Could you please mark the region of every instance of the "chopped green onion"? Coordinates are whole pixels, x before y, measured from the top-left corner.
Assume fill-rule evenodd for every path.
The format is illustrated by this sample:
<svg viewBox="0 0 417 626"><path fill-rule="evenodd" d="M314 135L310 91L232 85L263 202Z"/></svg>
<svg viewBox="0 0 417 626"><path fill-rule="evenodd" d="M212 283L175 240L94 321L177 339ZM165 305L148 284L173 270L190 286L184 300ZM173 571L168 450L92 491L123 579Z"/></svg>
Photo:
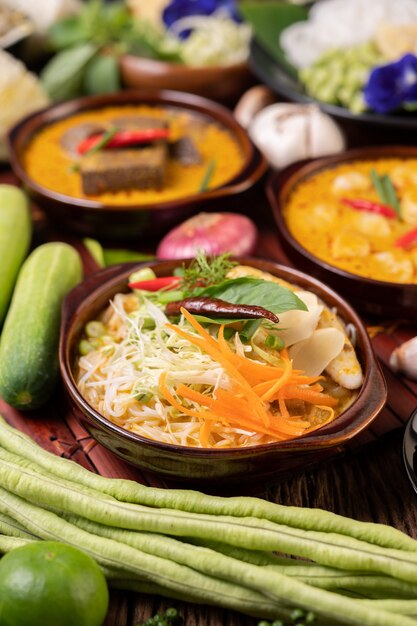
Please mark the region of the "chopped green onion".
<svg viewBox="0 0 417 626"><path fill-rule="evenodd" d="M208 165L203 178L200 185L199 192L203 192L207 190L210 183L216 166L216 162L215 160L211 160Z"/></svg>
<svg viewBox="0 0 417 626"><path fill-rule="evenodd" d="M135 395L135 399L139 402L143 404L147 404L152 398L152 394L147 392L143 392Z"/></svg>
<svg viewBox="0 0 417 626"><path fill-rule="evenodd" d="M265 342L265 344L268 348L280 350L284 348L284 343L282 339L281 338L274 334L270 334L266 337Z"/></svg>
<svg viewBox="0 0 417 626"><path fill-rule="evenodd" d="M238 331L234 328L229 326L225 326L224 329L224 338L227 340L231 339L236 333Z"/></svg>
<svg viewBox="0 0 417 626"><path fill-rule="evenodd" d="M79 342L78 348L79 354L83 356L86 355L94 349L94 346L87 340L84 339Z"/></svg>
<svg viewBox="0 0 417 626"><path fill-rule="evenodd" d="M182 300L184 297L184 292L179 290L173 290L169 291L162 291L158 292L158 296L157 299L160 304L168 304L169 302L173 302L178 300Z"/></svg>
<svg viewBox="0 0 417 626"><path fill-rule="evenodd" d="M106 329L103 323L99 321L93 320L89 322L88 322L85 327L86 333L89 338L95 338L100 337L104 335L106 331Z"/></svg>
<svg viewBox="0 0 417 626"><path fill-rule="evenodd" d="M249 342L262 323L262 320L258 319L254 320L248 320L245 324L243 329L239 333L240 339L244 342Z"/></svg>

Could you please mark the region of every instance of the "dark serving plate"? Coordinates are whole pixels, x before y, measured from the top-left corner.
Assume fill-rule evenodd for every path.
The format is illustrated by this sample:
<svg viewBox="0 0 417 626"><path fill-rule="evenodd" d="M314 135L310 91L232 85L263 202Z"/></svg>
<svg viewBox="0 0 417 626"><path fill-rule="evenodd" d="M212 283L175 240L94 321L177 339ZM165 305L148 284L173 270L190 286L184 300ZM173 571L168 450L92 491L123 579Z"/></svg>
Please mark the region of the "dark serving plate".
<svg viewBox="0 0 417 626"><path fill-rule="evenodd" d="M417 408L412 414L406 426L403 441L403 457L407 473L415 492L417 493Z"/></svg>
<svg viewBox="0 0 417 626"><path fill-rule="evenodd" d="M155 473L167 479L200 484L213 484L219 481L233 482L285 473L296 467L307 468L322 458L325 453L346 443L369 426L379 413L386 401L386 385L365 327L353 309L338 295L328 287L311 277L296 270L267 261L251 259L239 259L243 263L273 274L314 292L330 307L335 308L346 323L353 324L357 331L357 351L364 373L364 382L356 400L330 424L310 434L293 440L243 448L216 450L181 446L157 442L129 432L113 423L90 406L79 392L73 374L73 366L79 341L84 325L106 307L110 299L118 292L126 292L129 273L140 266L131 263L112 267L91 276L73 290L67 297L64 304L60 338L60 366L64 385L76 415L94 439L123 459L146 471ZM158 276L171 275L174 268L182 265L182 260L150 263Z"/></svg>
<svg viewBox="0 0 417 626"><path fill-rule="evenodd" d="M417 158L417 148L409 146L378 146L354 149L332 156L300 162L271 175L267 183L267 194L277 226L277 232L284 250L295 266L323 281L339 291L354 306L364 312L381 316L390 316L399 318L416 319L417 313L417 284L406 284L375 280L351 273L330 264L314 255L301 245L291 234L284 219L282 212L286 200L294 188L305 179L321 170L331 168L350 161L394 157L403 158L408 157Z"/></svg>
<svg viewBox="0 0 417 626"><path fill-rule="evenodd" d="M8 136L8 149L12 168L34 201L45 210L49 218L59 226L85 236L132 239L139 236L160 235L198 211L218 207L219 200L225 208L231 200L247 191L260 179L267 169L266 161L251 141L247 133L238 123L230 111L221 105L196 95L173 91L126 90L115 94L80 98L53 105L26 117L11 129ZM229 132L236 140L242 151L243 161L241 168L231 179L221 186L169 201L137 205L111 205L92 200L65 195L49 189L32 179L25 171L23 160L25 148L36 133L49 124L83 111L98 109L114 105L127 105L144 104L189 112L217 124Z"/></svg>
<svg viewBox="0 0 417 626"><path fill-rule="evenodd" d="M371 112L356 114L343 107L322 102L308 96L304 90L303 86L294 73L288 70L288 66L280 62L258 41L254 39L251 44L249 64L253 72L279 96L291 102L316 104L321 110L335 118L345 131L350 147L367 144L383 144L392 143L415 144L414 133L417 129L417 117L415 112L399 114L381 115Z"/></svg>

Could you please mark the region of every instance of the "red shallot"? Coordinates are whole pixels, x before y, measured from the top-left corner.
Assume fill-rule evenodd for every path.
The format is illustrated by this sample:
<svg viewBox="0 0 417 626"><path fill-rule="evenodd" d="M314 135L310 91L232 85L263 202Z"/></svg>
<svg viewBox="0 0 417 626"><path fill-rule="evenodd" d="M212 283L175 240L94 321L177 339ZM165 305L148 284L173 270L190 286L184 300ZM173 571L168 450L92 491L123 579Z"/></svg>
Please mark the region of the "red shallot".
<svg viewBox="0 0 417 626"><path fill-rule="evenodd" d="M243 215L234 213L206 213L202 212L187 220L169 232L161 241L157 249L157 257L163 259L193 258L199 250L209 255L214 256L228 252L233 256L243 256L252 254L255 249L258 234L256 226L251 219Z"/></svg>

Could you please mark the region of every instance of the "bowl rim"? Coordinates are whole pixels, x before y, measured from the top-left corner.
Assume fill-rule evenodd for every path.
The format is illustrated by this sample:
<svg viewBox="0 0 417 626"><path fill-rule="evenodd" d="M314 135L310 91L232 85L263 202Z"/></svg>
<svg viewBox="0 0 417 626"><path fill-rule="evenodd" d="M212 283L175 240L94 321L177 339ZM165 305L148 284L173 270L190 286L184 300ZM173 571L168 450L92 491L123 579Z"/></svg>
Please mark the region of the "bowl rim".
<svg viewBox="0 0 417 626"><path fill-rule="evenodd" d="M129 431L115 424L92 407L84 398L78 389L73 374L73 344L78 335L74 328L83 321L86 309L95 301L103 297L107 299L122 289L126 291L128 275L140 267L151 266L159 276L172 271L173 263L176 267L191 260L158 261L139 263L129 263L110 267L94 274L81 283L68 294L64 302L60 336L59 357L61 374L67 394L73 402L87 418L99 424L102 429L114 435L125 438L133 443L144 444L165 453L180 454L185 457L214 458L225 459L235 456L241 458L245 456L262 455L272 452L312 452L344 444L370 425L385 405L387 397L386 383L365 327L354 309L340 296L328 286L314 278L296 269L270 261L248 257L237 258L240 263L257 267L311 288L323 298L326 303L330 298L343 317L355 326L364 374L364 382L355 401L331 423L307 435L286 441L226 449L201 448L194 446L184 446L155 441ZM366 394L368 413L365 417L355 417L357 404ZM98 306L96 312L102 310L102 306Z"/></svg>
<svg viewBox="0 0 417 626"><path fill-rule="evenodd" d="M249 59L235 63L224 65L191 66L178 62L172 62L158 59L154 59L127 53L119 56L119 64L128 63L140 65L151 68L158 68L166 70L169 73L185 73L189 75L198 74L205 74L226 73L238 71L249 71Z"/></svg>
<svg viewBox="0 0 417 626"><path fill-rule="evenodd" d="M375 279L350 272L331 264L315 255L305 248L291 233L283 216L283 206L291 191L305 180L319 172L330 169L344 163L348 163L352 161L393 157L417 158L417 146L387 145L385 146L369 146L349 149L337 154L299 161L279 171L274 171L268 178L266 185L266 192L278 229L278 233L285 241L289 247L294 249L298 254L306 258L310 263L344 279L354 282L358 281L370 287L389 288L401 291L405 288L417 291L417 283L400 283Z"/></svg>
<svg viewBox="0 0 417 626"><path fill-rule="evenodd" d="M230 110L219 103L194 94L166 89L127 89L113 94L86 96L52 104L27 115L10 128L6 136L6 144L12 168L17 176L28 189L37 195L60 205L70 205L93 212L114 211L134 212L151 210L158 211L173 209L184 204L192 204L240 193L252 186L268 169L267 161L251 140L247 132L237 121ZM239 170L227 181L222 185L203 192L199 192L161 202L153 202L140 204L111 204L67 195L47 188L29 176L24 167L22 160L23 149L17 149L16 144L20 141L27 145L34 135L47 125L69 117L80 112L114 106L121 106L141 103L164 107L172 107L189 111L207 117L227 130L242 148L244 160ZM254 171L258 179L253 180Z"/></svg>

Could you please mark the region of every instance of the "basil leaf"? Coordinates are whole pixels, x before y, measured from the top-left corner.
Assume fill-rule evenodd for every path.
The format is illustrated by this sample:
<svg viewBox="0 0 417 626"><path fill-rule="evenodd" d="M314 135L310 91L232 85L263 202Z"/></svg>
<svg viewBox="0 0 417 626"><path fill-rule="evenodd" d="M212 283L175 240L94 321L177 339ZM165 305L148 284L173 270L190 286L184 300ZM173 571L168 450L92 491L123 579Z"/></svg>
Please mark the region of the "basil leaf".
<svg viewBox="0 0 417 626"><path fill-rule="evenodd" d="M205 324L210 324L225 325L225 326L249 321L253 321L253 318L238 318L240 319L232 318L208 317L203 315L197 314L193 314L193 317L199 322ZM262 321L260 320L254 320L256 321Z"/></svg>
<svg viewBox="0 0 417 626"><path fill-rule="evenodd" d="M109 54L98 54L87 64L83 82L85 93L95 95L100 94L113 93L120 90L120 80L118 60L115 55Z"/></svg>
<svg viewBox="0 0 417 626"><path fill-rule="evenodd" d="M41 74L41 80L48 94L53 101L60 101L73 98L77 96L81 93L83 80L87 63L97 54L98 49L95 45L88 43L70 48L59 53L47 64Z"/></svg>
<svg viewBox="0 0 417 626"><path fill-rule="evenodd" d="M84 42L88 39L88 34L83 26L82 22L78 16L71 16L53 24L48 31L48 44L55 50L61 50L75 45L79 43Z"/></svg>
<svg viewBox="0 0 417 626"><path fill-rule="evenodd" d="M306 305L297 297L295 293L277 283L269 281L247 277L243 277L235 279L229 279L219 284L215 285L199 290L195 295L207 297L216 297L231 303L261 306L270 311L276 314L289 310L297 309L300 310L307 310Z"/></svg>

